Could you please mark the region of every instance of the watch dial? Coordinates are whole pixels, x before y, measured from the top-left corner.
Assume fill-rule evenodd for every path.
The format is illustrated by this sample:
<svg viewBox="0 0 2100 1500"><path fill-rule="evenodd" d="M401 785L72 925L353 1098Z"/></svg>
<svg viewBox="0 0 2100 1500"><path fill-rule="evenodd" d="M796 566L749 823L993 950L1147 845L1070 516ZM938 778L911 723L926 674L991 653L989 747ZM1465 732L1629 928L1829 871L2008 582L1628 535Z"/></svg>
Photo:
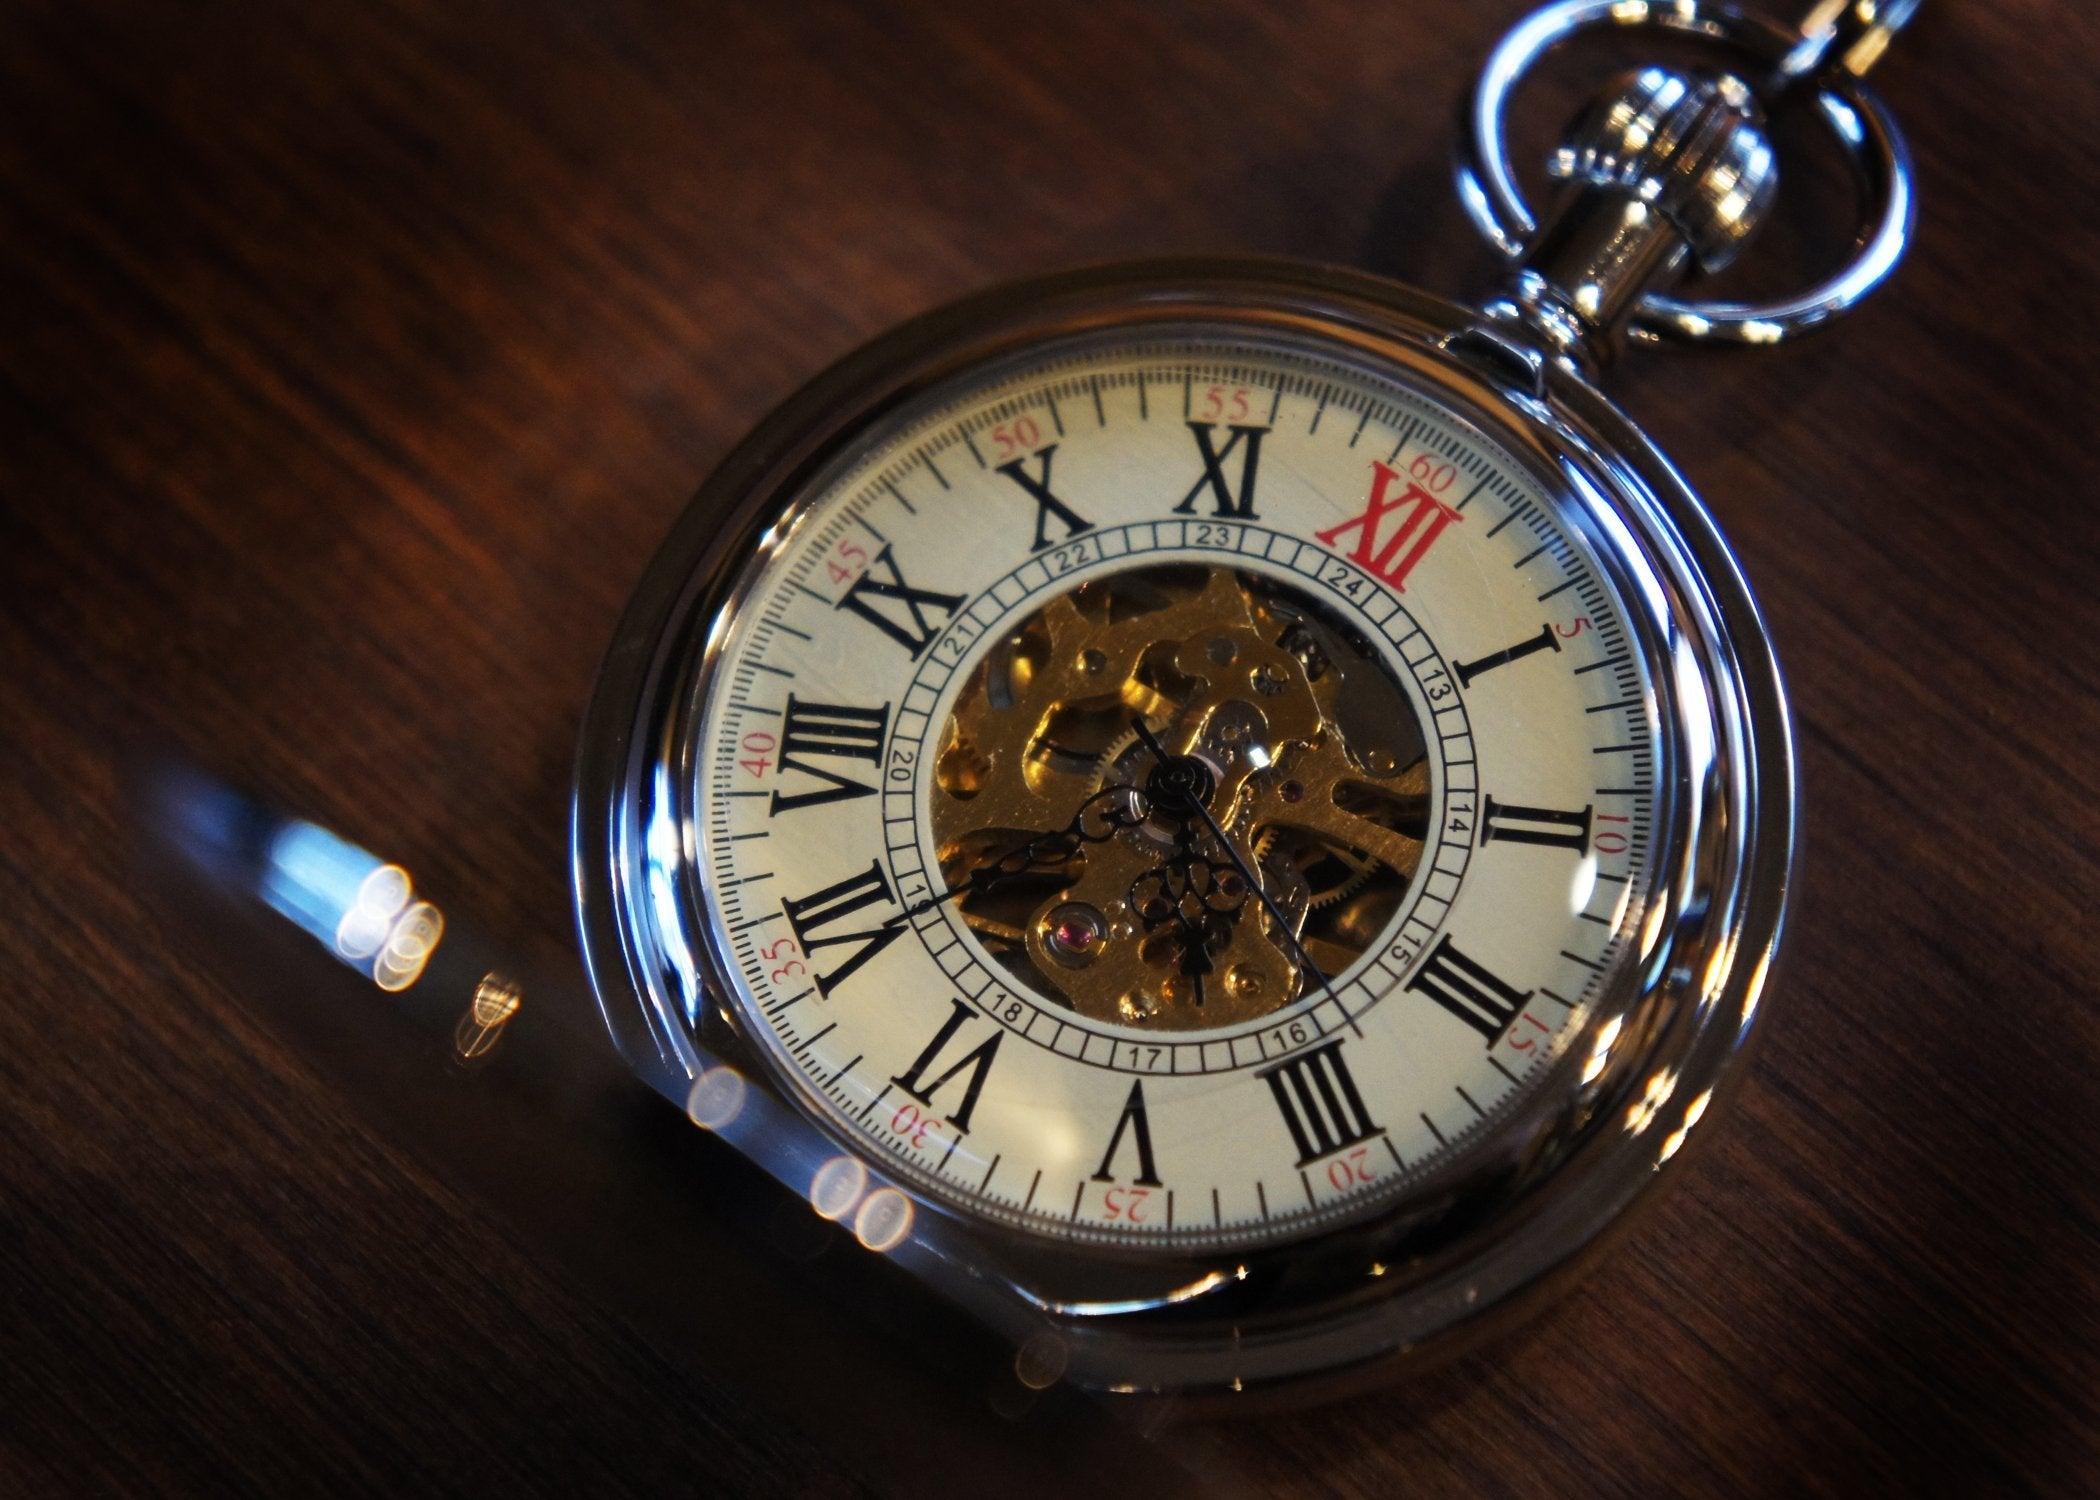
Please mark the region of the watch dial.
<svg viewBox="0 0 2100 1500"><path fill-rule="evenodd" d="M1647 893L1660 751L1652 676L1584 516L1404 371L1294 335L1194 324L1072 339L943 381L886 418L789 509L750 565L709 661L695 838L737 1022L825 1126L954 1209L1064 1240L1188 1251L1282 1240L1381 1209L1482 1145L1532 1090L1580 1071L1566 1044L1602 990L1634 960Z"/></svg>

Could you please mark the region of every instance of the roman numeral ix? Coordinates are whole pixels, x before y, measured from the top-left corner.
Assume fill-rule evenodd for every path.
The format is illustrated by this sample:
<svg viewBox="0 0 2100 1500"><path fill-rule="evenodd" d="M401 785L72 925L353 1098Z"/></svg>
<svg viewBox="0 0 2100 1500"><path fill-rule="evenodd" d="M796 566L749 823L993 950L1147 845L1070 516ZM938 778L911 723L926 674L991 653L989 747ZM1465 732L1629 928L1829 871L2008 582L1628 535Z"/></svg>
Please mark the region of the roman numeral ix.
<svg viewBox="0 0 2100 1500"><path fill-rule="evenodd" d="M964 597L909 586L894 559L892 546L886 542L865 571L835 606L858 614L906 649L914 659L923 652L941 628L965 602ZM929 622L928 611L937 611L940 619ZM878 568L889 575L887 582L876 576Z"/></svg>

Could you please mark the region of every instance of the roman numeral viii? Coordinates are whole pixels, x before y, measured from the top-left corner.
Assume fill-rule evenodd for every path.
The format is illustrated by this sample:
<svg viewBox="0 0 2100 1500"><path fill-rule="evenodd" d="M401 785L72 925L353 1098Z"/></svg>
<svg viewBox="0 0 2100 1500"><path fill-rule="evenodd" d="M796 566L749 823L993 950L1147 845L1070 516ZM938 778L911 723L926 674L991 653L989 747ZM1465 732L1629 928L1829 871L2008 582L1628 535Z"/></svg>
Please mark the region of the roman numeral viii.
<svg viewBox="0 0 2100 1500"><path fill-rule="evenodd" d="M1058 540L1067 540L1092 529L1092 524L1079 515L1050 490L1050 472L1057 445L1053 443L1031 456L1038 467L1032 476L1026 469L1027 459L1019 458L998 466L997 472L1009 479L1034 501L1037 507L1035 534L1031 551L1040 552L1053 544L1047 533L1047 524L1054 515L1064 527L1065 535Z"/></svg>
<svg viewBox="0 0 2100 1500"><path fill-rule="evenodd" d="M1382 1132L1384 1128L1372 1122L1341 1054L1342 1041L1337 1040L1297 1056L1256 1076L1265 1078L1299 1155L1297 1165L1301 1167Z"/></svg>
<svg viewBox="0 0 2100 1500"><path fill-rule="evenodd" d="M773 814L872 795L873 787L810 761L811 756L879 761L890 705L868 708L798 700L791 692L787 702L782 738L780 768L783 775L791 769L827 784L814 790L790 793L774 790L770 806Z"/></svg>
<svg viewBox="0 0 2100 1500"><path fill-rule="evenodd" d="M1197 498L1208 488L1213 496L1215 517L1249 521L1258 519L1254 505L1260 446L1269 428L1234 424L1229 427L1230 436L1220 448L1213 443L1214 424L1191 422L1187 424L1195 440L1204 470L1183 500L1173 509L1176 514L1193 514ZM1238 453L1240 460L1236 496L1227 475L1228 463Z"/></svg>
<svg viewBox="0 0 2100 1500"><path fill-rule="evenodd" d="M1405 988L1425 994L1457 1018L1481 1033L1490 1047L1498 1041L1531 996L1531 991L1519 992L1459 950L1446 934L1439 941L1426 963Z"/></svg>
<svg viewBox="0 0 2100 1500"><path fill-rule="evenodd" d="M959 1105L945 1116L959 1133L967 1133L973 1113L1005 1032L996 1028L929 1082L926 1077L968 1021L978 1018L978 1013L958 998L951 1001L952 1012L906 1073L891 1080L921 1105L934 1108L934 1095L967 1069L968 1076Z"/></svg>
<svg viewBox="0 0 2100 1500"><path fill-rule="evenodd" d="M869 566L835 606L859 615L906 649L914 659L923 652L941 628L964 603L964 597L918 588L906 582L894 558L892 546L885 542ZM929 620L929 611L937 612L938 620ZM877 577L878 569L887 574L887 580Z"/></svg>
<svg viewBox="0 0 2100 1500"><path fill-rule="evenodd" d="M864 966L906 930L902 921L886 921L871 927L831 931L863 909L876 904L896 905L879 861L872 861L867 870L801 898L782 900L783 910L802 950L813 957L818 949L840 945L855 945L846 960L815 979L818 992L827 999L836 987Z"/></svg>

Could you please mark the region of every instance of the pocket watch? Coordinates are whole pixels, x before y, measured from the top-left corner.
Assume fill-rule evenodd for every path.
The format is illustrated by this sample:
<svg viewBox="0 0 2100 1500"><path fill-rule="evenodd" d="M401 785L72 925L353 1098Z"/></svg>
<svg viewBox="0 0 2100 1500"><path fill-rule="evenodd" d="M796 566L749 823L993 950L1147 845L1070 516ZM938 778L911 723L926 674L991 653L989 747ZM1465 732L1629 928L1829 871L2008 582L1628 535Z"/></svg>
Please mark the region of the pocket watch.
<svg viewBox="0 0 2100 1500"><path fill-rule="evenodd" d="M574 808L574 880L586 958L605 1020L635 1070L861 1237L1012 1340L1027 1381L1190 1396L1357 1380L1456 1346L1563 1278L1641 1200L1729 1084L1756 1026L1788 896L1796 794L1785 696L1757 607L1709 512L1593 379L1627 338L1776 343L1847 310L1892 271L1911 228L1910 166L1894 123L1858 79L1913 7L1826 2L1797 33L1704 0L1666 5L1552 4L1515 27L1488 61L1468 116L1461 196L1513 268L1502 295L1469 307L1364 274L1292 264L1196 259L1080 271L968 298L883 336L791 396L708 479L645 574L608 655L583 729ZM1763 306L1674 300L1667 292L1731 259L1777 188L1760 103L1816 111L1855 167L1870 213L1851 266L1807 295ZM1716 51L1732 72L1638 71L1607 89L1552 160L1558 208L1536 229L1507 162L1503 106L1536 58L1590 29L1679 34Z"/></svg>

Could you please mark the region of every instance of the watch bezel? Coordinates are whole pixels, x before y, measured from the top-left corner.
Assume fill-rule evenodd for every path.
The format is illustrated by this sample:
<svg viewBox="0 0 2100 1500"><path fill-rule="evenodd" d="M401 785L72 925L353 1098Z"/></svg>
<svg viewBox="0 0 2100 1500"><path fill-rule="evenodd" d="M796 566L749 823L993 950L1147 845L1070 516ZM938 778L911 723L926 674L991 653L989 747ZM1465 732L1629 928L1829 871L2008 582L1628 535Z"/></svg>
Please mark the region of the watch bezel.
<svg viewBox="0 0 2100 1500"><path fill-rule="evenodd" d="M1186 1394L1251 1390L1318 1372L1331 1384L1455 1345L1525 1305L1580 1264L1640 1200L1738 1069L1783 925L1793 846L1794 770L1786 704L1762 622L1736 562L1697 497L1639 431L1574 371L1552 361L1479 362L1462 352L1482 326L1472 310L1358 273L1260 261L1206 260L1105 267L1002 288L927 314L851 355L784 402L706 481L650 564L615 635L581 732L572 833L575 891L585 958L604 1018L629 1062L665 1095L681 1100L710 1055L726 1057L788 1100L721 1000L725 965L697 903L695 853L664 834L688 826L699 708L724 629L786 504L887 414L951 376L1043 342L1094 329L1218 321L1309 332L1401 364L1532 468L1534 478L1577 508L1602 503L1639 554L1603 558L1642 577L1613 579L1649 640L1666 747L1692 743L1684 718L1706 700L1706 765L1660 760L1654 892L1661 914L1647 960L1595 1008L1557 1066L1591 1073L1578 1087L1538 1087L1488 1145L1454 1164L1453 1181L1305 1241L1177 1258L1060 1244L922 1199L921 1229L944 1290L1018 1332L1048 1326L1062 1342L1068 1378L1096 1387ZM1593 1068L1579 1055L1610 1027L1617 1041Z"/></svg>

